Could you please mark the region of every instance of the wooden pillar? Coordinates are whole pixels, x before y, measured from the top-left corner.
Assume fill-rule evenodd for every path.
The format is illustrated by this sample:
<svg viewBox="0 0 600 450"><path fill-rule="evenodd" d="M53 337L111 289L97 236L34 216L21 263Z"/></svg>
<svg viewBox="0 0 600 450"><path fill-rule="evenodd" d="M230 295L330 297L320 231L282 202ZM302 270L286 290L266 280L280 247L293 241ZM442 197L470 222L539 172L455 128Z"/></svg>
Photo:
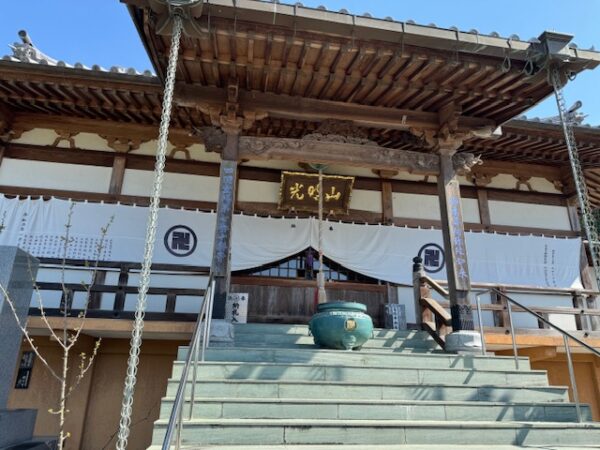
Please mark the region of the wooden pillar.
<svg viewBox="0 0 600 450"><path fill-rule="evenodd" d="M442 226L442 230L445 252L445 258L451 309L453 331L474 329L473 315L470 300L470 280L468 266L459 184L453 164L453 156L458 146L453 141L451 145L441 144L439 149L440 163L440 172L438 178L438 189Z"/></svg>
<svg viewBox="0 0 600 450"><path fill-rule="evenodd" d="M381 191L382 213L382 223L390 225L394 223L393 200L393 192L391 178L399 173L395 170L372 169L372 172L379 176L381 181Z"/></svg>
<svg viewBox="0 0 600 450"><path fill-rule="evenodd" d="M220 181L216 223L211 271L215 281L215 288L213 312L213 319L225 319L225 304L229 290L230 284L231 229L235 202L235 190L237 175L238 163L237 159L239 139L239 132L226 130L226 144L222 154L220 166Z"/></svg>
<svg viewBox="0 0 600 450"><path fill-rule="evenodd" d="M479 209L480 221L486 231L490 231L491 225L491 219L489 205L488 194L486 190L481 189L477 189L478 209Z"/></svg>
<svg viewBox="0 0 600 450"><path fill-rule="evenodd" d="M113 165L109 187L109 194L119 195L122 193L122 189L124 178L126 166L126 155L122 154L116 154L113 161Z"/></svg>
<svg viewBox="0 0 600 450"><path fill-rule="evenodd" d="M392 224L394 216L393 210L393 206L392 187L391 181L383 179L381 184L382 192L382 215L383 223L388 224Z"/></svg>
<svg viewBox="0 0 600 450"><path fill-rule="evenodd" d="M579 217L578 204L578 200L576 196L573 196L567 199L567 206L569 218L571 229L573 231L581 232L581 226Z"/></svg>

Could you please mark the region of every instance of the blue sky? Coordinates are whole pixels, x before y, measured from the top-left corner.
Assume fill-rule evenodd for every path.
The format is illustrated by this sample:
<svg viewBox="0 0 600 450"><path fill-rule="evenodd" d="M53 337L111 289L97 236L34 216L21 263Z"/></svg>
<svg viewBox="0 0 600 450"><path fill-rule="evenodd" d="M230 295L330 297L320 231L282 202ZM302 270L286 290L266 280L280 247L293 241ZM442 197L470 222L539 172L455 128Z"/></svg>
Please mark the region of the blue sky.
<svg viewBox="0 0 600 450"><path fill-rule="evenodd" d="M18 29L26 29L37 47L50 56L70 63L81 62L89 66L96 64L106 67L117 65L143 70L152 68L126 9L118 0L45 0L11 1L4 0L0 5L0 56L10 53L8 45L16 41ZM595 47L600 50L600 0L370 0L302 0L303 5L315 7L321 4L332 10L346 9L353 14L369 13L376 17L390 16L397 20L405 21L411 19L420 24L434 23L442 27L456 26L463 30L477 29L481 34L496 31L503 36L517 34L524 40L538 35L545 30L555 30L575 35L574 41L581 48ZM593 125L600 125L600 68L582 73L568 86L565 93L569 105L576 100L584 101L583 112L589 115L585 121ZM557 115L554 99L550 98L527 113L528 117Z"/></svg>

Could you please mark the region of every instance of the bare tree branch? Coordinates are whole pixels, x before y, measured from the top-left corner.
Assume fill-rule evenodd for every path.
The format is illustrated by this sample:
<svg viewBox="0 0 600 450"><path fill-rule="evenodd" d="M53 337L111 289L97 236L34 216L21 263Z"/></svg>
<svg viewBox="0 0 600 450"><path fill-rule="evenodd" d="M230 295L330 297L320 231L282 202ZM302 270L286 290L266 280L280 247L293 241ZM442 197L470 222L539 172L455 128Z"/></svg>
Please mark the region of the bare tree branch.
<svg viewBox="0 0 600 450"><path fill-rule="evenodd" d="M62 378L55 372L36 346L34 345L33 340L29 334L26 328L20 321L13 301L4 286L0 282L0 290L11 310L18 326L32 349L53 376L60 382L62 382Z"/></svg>

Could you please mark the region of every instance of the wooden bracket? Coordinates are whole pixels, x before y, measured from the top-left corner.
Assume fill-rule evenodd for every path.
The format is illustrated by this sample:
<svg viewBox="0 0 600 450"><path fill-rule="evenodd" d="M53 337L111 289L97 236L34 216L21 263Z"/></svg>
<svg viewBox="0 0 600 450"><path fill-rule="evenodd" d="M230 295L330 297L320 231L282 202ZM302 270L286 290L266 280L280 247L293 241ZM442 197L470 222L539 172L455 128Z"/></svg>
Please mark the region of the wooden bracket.
<svg viewBox="0 0 600 450"><path fill-rule="evenodd" d="M123 136L105 135L100 136L107 141L107 145L114 150L119 153L127 153L133 150L137 150L141 146L142 142L147 142L140 139L134 139L127 137Z"/></svg>

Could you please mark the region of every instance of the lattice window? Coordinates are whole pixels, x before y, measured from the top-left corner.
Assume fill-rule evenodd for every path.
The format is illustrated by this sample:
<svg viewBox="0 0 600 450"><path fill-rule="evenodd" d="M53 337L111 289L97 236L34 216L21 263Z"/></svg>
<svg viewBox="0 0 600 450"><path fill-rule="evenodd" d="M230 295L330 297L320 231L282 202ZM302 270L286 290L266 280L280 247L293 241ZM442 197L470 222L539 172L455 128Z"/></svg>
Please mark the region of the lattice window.
<svg viewBox="0 0 600 450"><path fill-rule="evenodd" d="M273 263L246 270L234 272L234 275L256 276L295 279L315 279L319 270L318 252L311 248L297 254ZM348 269L337 263L325 257L324 259L323 269L325 273L325 279L329 281L352 282L375 284L380 284L379 280L366 276ZM311 252L312 254L312 271L311 268Z"/></svg>

